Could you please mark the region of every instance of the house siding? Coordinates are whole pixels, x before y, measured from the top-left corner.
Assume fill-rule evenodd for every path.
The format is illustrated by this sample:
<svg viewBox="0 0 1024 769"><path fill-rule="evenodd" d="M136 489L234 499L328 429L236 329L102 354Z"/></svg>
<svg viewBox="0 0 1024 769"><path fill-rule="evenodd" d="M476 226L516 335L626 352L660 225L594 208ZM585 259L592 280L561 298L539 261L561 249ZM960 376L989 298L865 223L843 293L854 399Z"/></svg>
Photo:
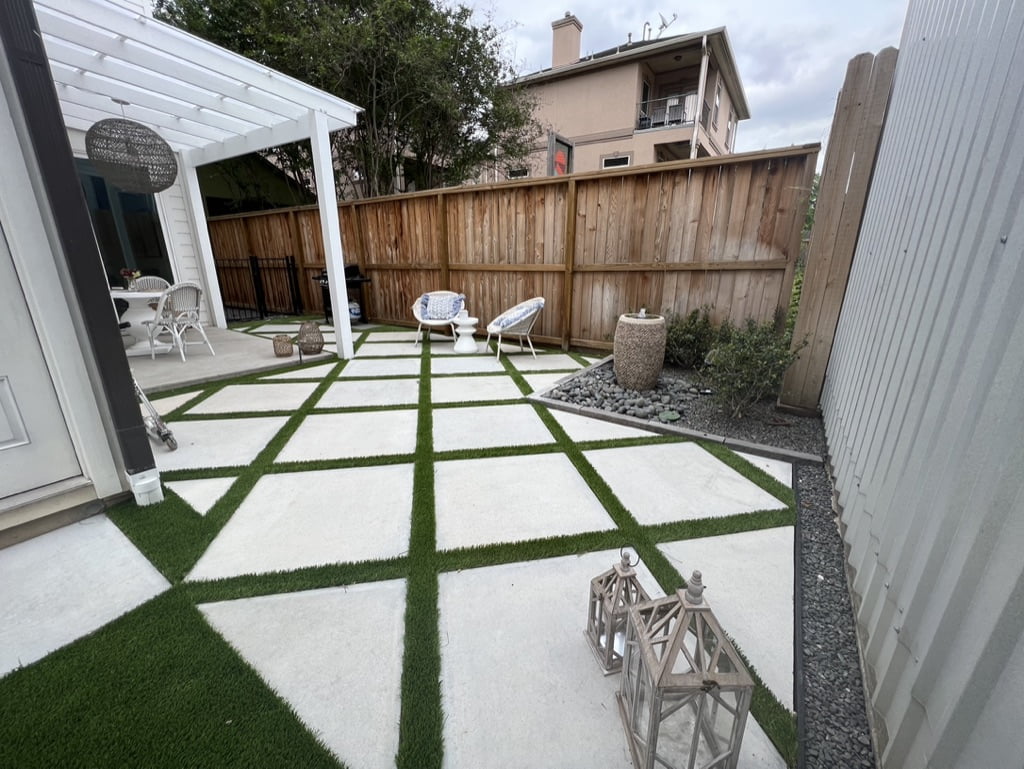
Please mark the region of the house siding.
<svg viewBox="0 0 1024 769"><path fill-rule="evenodd" d="M1020 766L1024 734L1015 723L1024 700L1024 559L1024 266L1024 131L1024 51L1017 44L1024 32L1024 5L1016 3L931 2L912 0L905 24L891 102L822 397L822 407L850 571L867 680L882 765L891 768Z"/></svg>

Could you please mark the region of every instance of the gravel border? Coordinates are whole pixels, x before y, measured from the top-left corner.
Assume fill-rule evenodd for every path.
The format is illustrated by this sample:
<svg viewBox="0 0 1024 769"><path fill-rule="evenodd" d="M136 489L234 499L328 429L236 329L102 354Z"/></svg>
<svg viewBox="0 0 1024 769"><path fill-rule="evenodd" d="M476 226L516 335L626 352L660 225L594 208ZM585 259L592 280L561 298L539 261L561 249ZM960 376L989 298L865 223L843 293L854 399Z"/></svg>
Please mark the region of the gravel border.
<svg viewBox="0 0 1024 769"><path fill-rule="evenodd" d="M832 483L824 461L827 449L821 418L796 416L777 411L770 402L759 404L740 420L728 419L715 405L708 391L693 373L666 366L654 391L626 391L616 385L609 357L531 397L544 405L670 434L680 434L724 443L732 448L793 461L797 517L795 529L794 558L798 577L794 580L795 638L794 679L799 741L797 767L812 769L874 769L877 765L867 713L857 636L845 565L845 552L832 503Z"/></svg>

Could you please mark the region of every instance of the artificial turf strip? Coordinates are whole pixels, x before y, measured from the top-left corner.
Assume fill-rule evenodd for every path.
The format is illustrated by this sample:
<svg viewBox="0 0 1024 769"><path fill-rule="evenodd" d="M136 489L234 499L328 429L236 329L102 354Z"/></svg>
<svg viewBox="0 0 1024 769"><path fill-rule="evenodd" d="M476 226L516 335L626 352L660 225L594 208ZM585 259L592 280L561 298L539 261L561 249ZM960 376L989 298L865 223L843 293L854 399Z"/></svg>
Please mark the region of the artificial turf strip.
<svg viewBox="0 0 1024 769"><path fill-rule="evenodd" d="M249 769L253 767L317 767L336 769L342 765L303 725L287 704L274 694L204 620L197 609L174 588L93 633L0 680L0 766L24 768L145 767L149 769L207 767Z"/></svg>
<svg viewBox="0 0 1024 769"><path fill-rule="evenodd" d="M443 713L440 683L441 669L438 618L438 576L436 562L436 533L429 344L422 354L419 395L419 412L414 469L413 496L406 591L405 640L401 680L401 707L396 765L400 769L440 769L443 756Z"/></svg>
<svg viewBox="0 0 1024 769"><path fill-rule="evenodd" d="M414 492L409 557L386 561L328 565L272 574L251 575L207 582L185 583L174 588L189 604L400 578L407 581L398 765L404 769L437 769L443 760L443 712L440 688L440 652L438 633L438 572L621 548L625 544L635 547L666 591L686 583L659 551L657 543L791 524L794 510L756 512L745 515L642 527L633 518L581 453L588 448L604 448L679 441L680 437L668 436L574 444L542 405L532 404L555 438L552 444L432 453L432 409L484 404L431 404L429 346L422 352L416 453L397 458L414 464ZM618 529L515 543L504 543L437 553L433 478L434 462L446 459L550 453L566 453L618 525ZM275 464L273 459L309 413L327 413L313 406L320 394L336 380L346 362L340 362L250 467L165 472L164 480L233 476L241 478L204 520L178 499L172 519L149 534L151 548L164 536L163 548L182 536L182 527L198 529L170 561L182 561L205 550L204 538L213 539L262 474L395 463L394 456ZM790 764L795 753L795 734L791 716L758 680L752 712ZM789 489L722 446L708 451L780 499ZM503 366L524 395L532 391L522 374L503 359ZM204 399L229 382L199 393ZM390 407L366 407L357 410L394 410ZM155 561L149 548L139 547Z"/></svg>

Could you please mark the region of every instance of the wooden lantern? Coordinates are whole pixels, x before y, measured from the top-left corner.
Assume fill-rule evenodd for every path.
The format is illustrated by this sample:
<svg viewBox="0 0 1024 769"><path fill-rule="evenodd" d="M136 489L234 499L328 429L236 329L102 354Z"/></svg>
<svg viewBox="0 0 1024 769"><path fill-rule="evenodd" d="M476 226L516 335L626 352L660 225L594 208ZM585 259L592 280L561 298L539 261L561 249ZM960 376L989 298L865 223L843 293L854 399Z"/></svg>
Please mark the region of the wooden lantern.
<svg viewBox="0 0 1024 769"><path fill-rule="evenodd" d="M736 769L754 684L740 657L702 597L701 573L695 571L686 590L679 590L675 595L629 607L623 673L617 700L635 768L699 769Z"/></svg>
<svg viewBox="0 0 1024 769"><path fill-rule="evenodd" d="M297 337L297 344L300 351L305 354L317 354L322 351L324 344L324 338L317 323L310 321L306 321L300 325Z"/></svg>
<svg viewBox="0 0 1024 769"><path fill-rule="evenodd" d="M606 676L621 671L628 610L631 605L651 599L638 580L628 553L624 549L621 554L621 562L591 580L586 637Z"/></svg>

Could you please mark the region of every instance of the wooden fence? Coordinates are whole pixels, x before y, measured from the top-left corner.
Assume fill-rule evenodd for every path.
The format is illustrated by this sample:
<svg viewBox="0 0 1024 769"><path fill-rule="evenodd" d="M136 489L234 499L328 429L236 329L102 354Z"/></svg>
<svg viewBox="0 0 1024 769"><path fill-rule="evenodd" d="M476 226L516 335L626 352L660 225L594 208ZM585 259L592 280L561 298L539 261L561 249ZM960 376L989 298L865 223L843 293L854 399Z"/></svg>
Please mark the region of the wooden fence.
<svg viewBox="0 0 1024 769"><path fill-rule="evenodd" d="M534 333L538 341L596 349L610 349L618 315L645 307L649 312L682 313L708 305L714 320L768 319L788 306L800 238L819 144L788 149L484 186L462 187L338 204L346 264L357 264L372 281L365 287L366 312L374 322L411 324L411 304L424 291L446 288L466 293L469 310L484 322L516 302L540 295L548 300ZM209 223L215 259L248 255L296 257L303 300L309 311L321 310L319 291L311 279L324 265L315 207L211 219Z"/></svg>

